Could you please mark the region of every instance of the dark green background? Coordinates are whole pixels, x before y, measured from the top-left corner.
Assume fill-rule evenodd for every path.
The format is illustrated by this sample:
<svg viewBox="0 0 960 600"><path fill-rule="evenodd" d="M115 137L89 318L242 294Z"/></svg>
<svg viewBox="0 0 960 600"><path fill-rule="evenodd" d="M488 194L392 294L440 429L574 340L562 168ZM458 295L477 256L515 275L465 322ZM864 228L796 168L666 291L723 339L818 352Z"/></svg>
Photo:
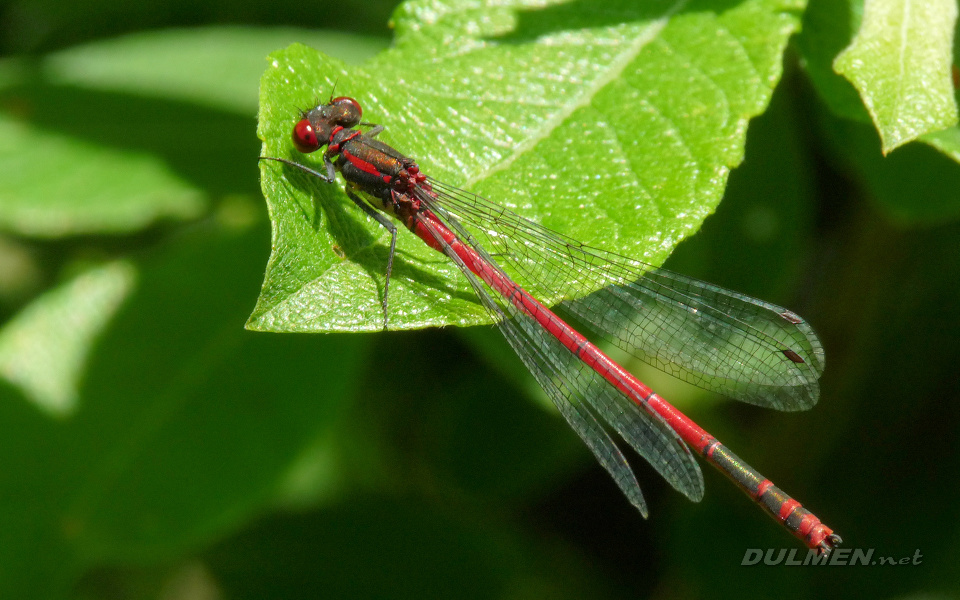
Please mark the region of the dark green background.
<svg viewBox="0 0 960 600"><path fill-rule="evenodd" d="M954 598L960 533L956 511L960 409L960 277L960 166L917 142L881 159L877 134L867 125L834 117L818 97L797 58L802 39L788 52L786 73L768 112L750 125L745 163L732 174L725 199L697 235L680 246L666 266L788 306L811 321L825 344L828 359L819 406L805 414L778 414L720 400L682 405L694 418L833 526L850 546L897 558L923 554L920 566L796 567L739 566L746 548L792 548L796 545L719 475L705 468L706 498L696 506L673 492L644 464L637 471L651 506L651 520L642 521L562 422L530 401L532 384L493 328L347 336L266 335L242 331L255 300L270 247L268 223L257 180L255 120L187 103L165 103L120 93L88 98L82 90L45 87L42 81L0 94L4 109L25 101L45 108L31 117L121 149L137 143L115 124L181 122L175 147L148 138L146 148L165 157L214 200L205 216L188 223L164 220L139 233L39 238L10 233L3 237L33 258L38 276L0 299L0 317L7 318L82 265L127 256L143 271L132 301L117 315L98 344L85 376L83 409L74 423L53 422L34 411L13 387L0 386L0 588L12 598L70 594L85 598L195 597L213 585L229 598L850 597L896 598L924 592ZM56 49L139 30L230 24L334 29L366 35L344 53L368 54L388 43L391 2L61 2L27 0L5 4L0 15L0 46L5 54L36 61ZM91 514L95 532L63 519L52 532L43 515L65 510L58 497L117 438L136 440L127 414L156 404L164 448L147 448L138 459L148 480L117 480ZM298 488L277 480L275 467L306 456L314 445L333 474ZM193 486L238 498L186 497L170 491ZM238 225L221 216L238 206L249 215Z"/></svg>

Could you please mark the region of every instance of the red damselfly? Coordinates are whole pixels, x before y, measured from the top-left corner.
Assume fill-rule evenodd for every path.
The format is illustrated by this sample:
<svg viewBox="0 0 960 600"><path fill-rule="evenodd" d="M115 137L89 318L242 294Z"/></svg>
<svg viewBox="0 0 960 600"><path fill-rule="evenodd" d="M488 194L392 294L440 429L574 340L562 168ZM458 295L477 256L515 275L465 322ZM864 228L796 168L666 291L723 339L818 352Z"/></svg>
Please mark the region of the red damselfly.
<svg viewBox="0 0 960 600"><path fill-rule="evenodd" d="M425 176L415 161L375 138L384 127L361 121L362 109L357 101L346 96L331 99L302 114L291 135L298 151L308 154L326 146L323 171L284 158L268 157L333 184L338 170L345 180L347 197L392 234L382 298L385 329L388 316L388 293L397 236L392 217L458 266L508 341L568 421L632 503L646 517L646 503L631 467L608 433L604 421L675 488L697 502L703 495L703 478L689 446L728 477L807 546L828 554L842 540L826 525L595 346L557 314L574 319L626 351L683 380L742 401L783 410L802 410L816 404L824 361L823 348L811 327L800 317L784 308L583 244L522 217L486 199ZM537 298L566 298L551 311Z"/></svg>

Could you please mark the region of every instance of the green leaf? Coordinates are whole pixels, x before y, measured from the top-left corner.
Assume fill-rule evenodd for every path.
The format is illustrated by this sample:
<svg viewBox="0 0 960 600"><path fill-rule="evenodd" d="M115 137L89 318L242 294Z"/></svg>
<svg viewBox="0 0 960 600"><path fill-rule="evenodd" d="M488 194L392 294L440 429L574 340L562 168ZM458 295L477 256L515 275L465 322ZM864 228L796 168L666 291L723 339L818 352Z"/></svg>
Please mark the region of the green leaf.
<svg viewBox="0 0 960 600"><path fill-rule="evenodd" d="M325 32L305 32L301 30L223 27L142 33L72 48L42 58L36 63L13 60L0 64L0 172L0 228L22 235L45 237L98 233L125 233L142 229L164 219L194 219L205 211L210 201L229 194L254 194L248 165L257 149L251 135L256 99L254 82L262 70L263 57L277 45L304 38L328 51L359 59L383 47L382 40Z"/></svg>
<svg viewBox="0 0 960 600"><path fill-rule="evenodd" d="M875 0L866 4L862 26L852 44L838 56L834 63L835 70L849 79L857 88L879 132L886 153L924 134L948 128L956 124L958 117L951 76L953 31L957 15L956 0Z"/></svg>
<svg viewBox="0 0 960 600"><path fill-rule="evenodd" d="M952 127L943 130L927 134L922 137L921 141L937 149L958 163L960 163L960 128L956 127Z"/></svg>
<svg viewBox="0 0 960 600"><path fill-rule="evenodd" d="M134 284L136 273L131 264L117 261L88 271L39 298L0 330L0 375L19 387L25 396L42 409L62 417L69 415L76 407L79 394L78 385L93 341L114 314Z"/></svg>
<svg viewBox="0 0 960 600"><path fill-rule="evenodd" d="M262 73L263 57L280 45L300 41L351 62L360 62L383 48L386 43L381 39L340 33L288 28L260 28L223 26L191 29L141 32L115 39L100 41L51 55L43 61L42 69L46 80L55 84L182 100L217 109L233 110L246 116L253 113L257 106L256 88L250 84Z"/></svg>
<svg viewBox="0 0 960 600"><path fill-rule="evenodd" d="M296 108L309 106L333 91L358 98L366 120L387 126L380 138L417 159L426 173L498 201L521 214L591 244L659 264L676 243L695 232L720 201L729 170L741 162L748 119L763 111L779 78L785 41L797 28L802 1L751 0L732 6L719 0L638 3L624 0L606 4L602 13L586 1L529 9L516 2L478 9L473 3L451 0L443 3L420 1L403 4L395 16L396 45L359 68L346 69L342 63L299 45L277 52L262 79L259 132L264 156L283 157L320 167L320 158L299 156L292 147L290 131L298 116ZM262 293L247 327L273 331L337 331L376 330L382 327L381 297L388 235L353 207L338 188L266 160L261 165L262 185L273 220L274 242ZM487 322L489 318L453 264L401 231L390 291L391 328Z"/></svg>
<svg viewBox="0 0 960 600"><path fill-rule="evenodd" d="M244 331L241 326L261 273L256 260L267 244L265 228L239 232L203 226L137 266L136 286L98 332L87 356L72 412L55 416L38 408L21 390L0 380L0 464L0 597L61 597L80 574L94 565L168 560L239 526L269 503L293 462L318 436L336 427L351 397L364 336L264 336ZM37 302L57 304L57 297L69 292L75 281Z"/></svg>
<svg viewBox="0 0 960 600"><path fill-rule="evenodd" d="M0 180L0 228L23 235L42 237L95 233L117 233L140 229L162 218L186 219L199 216L206 204L202 191L188 184L160 159L145 152L125 151L32 124L0 113L0 168L5 174ZM93 105L75 105L63 112L73 113L77 108L93 119ZM45 99L54 102L55 89L43 93Z"/></svg>
<svg viewBox="0 0 960 600"><path fill-rule="evenodd" d="M838 54L849 45L862 20L863 0L811 0L804 13L801 31L793 40L802 58L802 63L813 85L822 99L833 112L839 116L869 123L870 118L856 89L849 81L834 71L833 64Z"/></svg>
<svg viewBox="0 0 960 600"><path fill-rule="evenodd" d="M822 131L830 149L855 173L865 189L889 219L903 226L929 226L950 223L960 218L960 196L955 191L960 188L960 149L955 128L923 136L924 144L910 144L887 156L882 156L876 130L869 125L822 115Z"/></svg>

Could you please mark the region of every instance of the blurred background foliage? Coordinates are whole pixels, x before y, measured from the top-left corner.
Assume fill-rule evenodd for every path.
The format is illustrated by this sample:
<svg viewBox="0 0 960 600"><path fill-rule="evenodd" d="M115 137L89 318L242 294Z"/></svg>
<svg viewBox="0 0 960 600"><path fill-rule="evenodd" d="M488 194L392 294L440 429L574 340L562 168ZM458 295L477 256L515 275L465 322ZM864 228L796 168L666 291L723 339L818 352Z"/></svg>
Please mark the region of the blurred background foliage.
<svg viewBox="0 0 960 600"><path fill-rule="evenodd" d="M784 305L804 315L820 333L829 357L820 404L808 413L784 415L730 403L643 370L657 388L841 533L849 546L900 559L922 553L920 565L853 567L740 567L745 549L793 547L792 542L719 475L705 469L707 498L695 506L673 492L646 465L637 465L653 518L643 521L556 414L545 408L538 390L490 327L363 335L276 335L244 331L270 250L269 224L258 184L257 85L267 54L296 40L356 65L389 45L392 2L154 2L15 0L0 7L0 423L0 598L270 598L335 597L617 598L858 596L879 598L956 597L960 531L955 512L960 414L960 177L955 128L882 155L880 137L851 84L831 72L833 58L851 42L863 12L857 1L811 0L785 58L785 74L766 113L750 123L744 163L731 174L724 200L698 234L680 245L666 266Z"/></svg>

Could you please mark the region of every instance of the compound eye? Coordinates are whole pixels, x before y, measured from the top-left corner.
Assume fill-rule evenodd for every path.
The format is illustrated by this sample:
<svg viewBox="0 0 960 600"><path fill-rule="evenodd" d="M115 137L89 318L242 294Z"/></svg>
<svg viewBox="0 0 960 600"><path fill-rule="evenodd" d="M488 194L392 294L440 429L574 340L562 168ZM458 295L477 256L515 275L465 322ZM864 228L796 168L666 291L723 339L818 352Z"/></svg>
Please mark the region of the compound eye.
<svg viewBox="0 0 960 600"><path fill-rule="evenodd" d="M330 104L337 107L341 113L336 119L338 124L345 127L351 127L355 126L360 122L362 115L362 108L356 100L350 97L337 97L332 100Z"/></svg>
<svg viewBox="0 0 960 600"><path fill-rule="evenodd" d="M292 140L297 149L302 153L310 153L319 149L321 144L312 125L308 119L304 118L299 121L295 126L292 133Z"/></svg>

